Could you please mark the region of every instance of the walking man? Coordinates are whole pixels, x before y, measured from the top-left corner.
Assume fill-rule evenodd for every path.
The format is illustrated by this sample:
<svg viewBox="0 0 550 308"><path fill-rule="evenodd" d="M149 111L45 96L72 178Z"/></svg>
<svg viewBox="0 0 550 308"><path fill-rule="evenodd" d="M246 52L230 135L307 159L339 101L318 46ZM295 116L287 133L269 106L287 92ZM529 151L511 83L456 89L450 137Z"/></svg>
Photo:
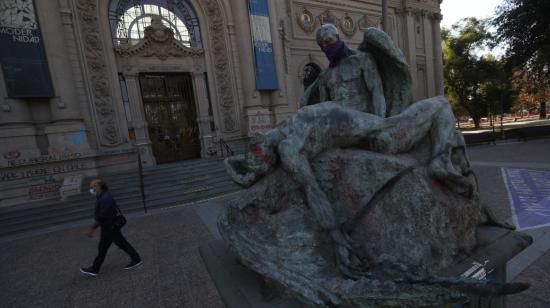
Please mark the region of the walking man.
<svg viewBox="0 0 550 308"><path fill-rule="evenodd" d="M130 270L138 266L143 262L137 252L121 233L120 226L117 226L117 217L122 215L109 191L107 186L101 180L97 179L90 182L90 193L96 196L95 213L95 221L84 234L89 238L92 237L95 230L101 226L101 235L98 247L98 254L94 261L92 266L79 269L84 274L92 276L97 275L104 260L108 250L112 243L114 243L129 255L131 259L130 263L123 268Z"/></svg>

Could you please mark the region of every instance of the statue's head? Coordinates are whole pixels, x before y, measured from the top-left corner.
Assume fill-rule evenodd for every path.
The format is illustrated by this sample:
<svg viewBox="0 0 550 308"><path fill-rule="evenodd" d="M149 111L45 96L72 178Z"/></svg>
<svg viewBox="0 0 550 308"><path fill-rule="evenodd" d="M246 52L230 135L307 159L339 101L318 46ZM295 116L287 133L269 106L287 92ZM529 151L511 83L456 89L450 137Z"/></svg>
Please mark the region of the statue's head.
<svg viewBox="0 0 550 308"><path fill-rule="evenodd" d="M327 46L337 42L340 40L338 30L333 24L325 24L321 26L321 27L316 33L316 38L317 44L321 47Z"/></svg>

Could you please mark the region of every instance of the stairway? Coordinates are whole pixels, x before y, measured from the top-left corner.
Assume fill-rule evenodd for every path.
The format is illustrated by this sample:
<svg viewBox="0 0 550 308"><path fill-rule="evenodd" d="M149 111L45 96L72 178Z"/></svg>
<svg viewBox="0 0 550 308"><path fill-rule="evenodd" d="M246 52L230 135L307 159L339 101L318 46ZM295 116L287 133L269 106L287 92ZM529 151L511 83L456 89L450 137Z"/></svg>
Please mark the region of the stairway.
<svg viewBox="0 0 550 308"><path fill-rule="evenodd" d="M143 175L145 198L145 205L148 210L196 202L237 191L241 188L234 183L226 173L221 158L209 158L183 161L175 163L161 165L143 170ZM92 222L95 198L89 194L89 179L85 179L82 184L82 194L69 197L66 201L54 200L52 199L0 208L0 239L7 238L20 234L37 231L88 219ZM101 179L107 184L118 205L123 213L144 212L144 204L141 194L139 172L136 170L122 173L101 175Z"/></svg>
<svg viewBox="0 0 550 308"><path fill-rule="evenodd" d="M231 180L223 165L222 159L218 158L211 158L207 159L202 159L190 160L174 163L160 165L154 168L144 170L145 201L148 209L153 209L175 205L195 202L212 198L218 196L237 191L241 188Z"/></svg>

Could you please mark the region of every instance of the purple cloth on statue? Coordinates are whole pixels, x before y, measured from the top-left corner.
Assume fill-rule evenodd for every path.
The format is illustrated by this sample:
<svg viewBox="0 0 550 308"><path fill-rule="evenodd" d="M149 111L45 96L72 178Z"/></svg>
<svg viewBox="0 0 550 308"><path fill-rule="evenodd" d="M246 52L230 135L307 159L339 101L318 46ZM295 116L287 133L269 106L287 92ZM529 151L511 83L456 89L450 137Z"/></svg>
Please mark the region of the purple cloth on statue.
<svg viewBox="0 0 550 308"><path fill-rule="evenodd" d="M535 228L550 225L550 172L524 169L506 168L502 168L502 172L507 189L512 209L512 215L518 230Z"/></svg>
<svg viewBox="0 0 550 308"><path fill-rule="evenodd" d="M349 49L343 41L339 40L331 44L321 47L322 51L324 52L330 63L331 67L335 66L338 61L342 58L347 55Z"/></svg>

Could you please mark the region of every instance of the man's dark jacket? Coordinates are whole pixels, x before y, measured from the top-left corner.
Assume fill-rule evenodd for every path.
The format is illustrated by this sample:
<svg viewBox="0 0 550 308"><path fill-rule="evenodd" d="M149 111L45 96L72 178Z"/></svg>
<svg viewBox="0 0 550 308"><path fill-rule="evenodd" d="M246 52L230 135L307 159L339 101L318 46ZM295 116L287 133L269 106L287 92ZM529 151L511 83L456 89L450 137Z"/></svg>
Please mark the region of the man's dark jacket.
<svg viewBox="0 0 550 308"><path fill-rule="evenodd" d="M97 198L95 206L95 220L103 227L109 226L114 220L118 213L116 203L109 191L103 191Z"/></svg>

